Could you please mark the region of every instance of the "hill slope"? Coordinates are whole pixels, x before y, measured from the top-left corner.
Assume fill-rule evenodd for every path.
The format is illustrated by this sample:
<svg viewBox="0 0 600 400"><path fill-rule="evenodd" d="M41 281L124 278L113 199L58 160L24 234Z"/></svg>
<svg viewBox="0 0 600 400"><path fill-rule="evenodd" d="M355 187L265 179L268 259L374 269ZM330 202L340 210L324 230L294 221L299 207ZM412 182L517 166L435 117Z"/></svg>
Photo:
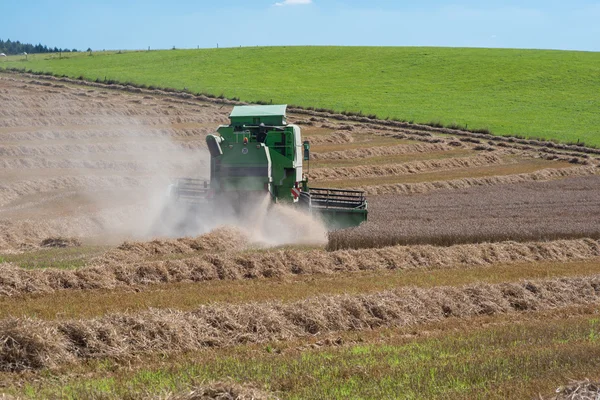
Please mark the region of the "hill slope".
<svg viewBox="0 0 600 400"><path fill-rule="evenodd" d="M107 79L181 89L239 98L246 101L267 101L358 112L424 123L439 122L446 125L455 123L470 128L487 128L497 134L512 134L600 145L600 53L554 51L493 49L433 48L330 47L259 47L249 48L182 50L119 53L69 54L66 58L44 55L30 56L26 62L22 56L10 57L0 63L0 67L22 68L90 79Z"/></svg>

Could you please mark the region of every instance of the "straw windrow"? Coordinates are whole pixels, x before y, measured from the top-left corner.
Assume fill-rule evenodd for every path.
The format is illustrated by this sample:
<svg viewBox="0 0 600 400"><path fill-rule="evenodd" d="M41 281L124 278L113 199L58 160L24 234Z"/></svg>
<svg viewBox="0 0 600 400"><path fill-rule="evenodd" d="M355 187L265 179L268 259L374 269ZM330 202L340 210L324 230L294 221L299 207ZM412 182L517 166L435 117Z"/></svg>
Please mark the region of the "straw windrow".
<svg viewBox="0 0 600 400"><path fill-rule="evenodd" d="M544 181L569 177L582 176L589 176L598 174L600 171L596 166L580 166L582 167L559 168L551 168L545 169L531 173L527 173L510 175L473 178L464 178L444 181L424 182L417 183L370 185L358 187L353 189L365 191L369 195L400 194L420 194L440 190L459 190L466 189L471 187L505 185L529 182Z"/></svg>
<svg viewBox="0 0 600 400"><path fill-rule="evenodd" d="M289 339L322 333L415 325L443 320L452 317L462 318L530 311L538 311L577 305L599 304L600 300L600 274L588 277L556 279L517 283L489 284L478 284L461 287L438 287L429 289L405 288L366 295L323 296L293 303L272 302L237 305L208 305L191 312L154 309L136 314L114 314L95 319L48 322L32 318L0 320L0 370L9 371L50 367L75 360L103 357L120 357L152 352L176 352L196 350L207 347L218 347Z"/></svg>
<svg viewBox="0 0 600 400"><path fill-rule="evenodd" d="M277 250L236 253L203 254L183 259L140 262L132 262L131 254L124 253L125 258L120 262L118 258L110 258L107 264L80 268L75 270L48 269L42 270L26 270L7 263L0 264L0 295L9 296L37 293L50 293L57 290L90 289L104 289L164 283L251 279L298 275L347 273L354 271L433 269L468 267L483 267L501 263L505 264L529 262L582 260L600 257L600 241L587 239L523 243L511 242L457 245L448 247L422 246L400 246L377 249L343 250L328 252L321 250ZM133 261L139 259L134 255Z"/></svg>
<svg viewBox="0 0 600 400"><path fill-rule="evenodd" d="M503 159L496 155L484 155L482 156L444 159L436 160L416 161L399 164L379 165L375 165L348 167L328 168L316 168L310 171L310 178L317 180L338 180L399 175L413 174L432 171L495 165L503 163Z"/></svg>

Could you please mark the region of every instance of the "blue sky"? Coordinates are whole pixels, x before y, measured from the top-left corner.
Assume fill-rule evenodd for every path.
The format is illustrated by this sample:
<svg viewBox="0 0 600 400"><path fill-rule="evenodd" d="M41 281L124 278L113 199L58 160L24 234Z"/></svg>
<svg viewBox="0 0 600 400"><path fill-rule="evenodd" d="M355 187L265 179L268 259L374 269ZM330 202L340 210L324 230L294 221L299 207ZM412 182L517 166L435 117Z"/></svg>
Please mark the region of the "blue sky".
<svg viewBox="0 0 600 400"><path fill-rule="evenodd" d="M600 1L581 0L507 1L438 0L406 1L377 0L369 1L345 0L234 0L199 1L185 0L120 0L89 1L81 0L0 0L0 38L60 47L101 50L106 49L186 48L205 47L226 47L266 45L358 45L534 48L600 51Z"/></svg>

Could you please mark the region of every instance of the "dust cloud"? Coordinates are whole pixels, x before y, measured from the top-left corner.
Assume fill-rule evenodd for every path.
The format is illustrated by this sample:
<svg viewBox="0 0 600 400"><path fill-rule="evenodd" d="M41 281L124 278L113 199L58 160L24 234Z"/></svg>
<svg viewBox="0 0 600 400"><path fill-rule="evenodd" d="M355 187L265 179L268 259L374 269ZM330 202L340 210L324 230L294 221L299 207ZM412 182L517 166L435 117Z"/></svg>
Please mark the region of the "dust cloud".
<svg viewBox="0 0 600 400"><path fill-rule="evenodd" d="M327 244L327 232L323 223L311 214L292 205L274 204L269 193L245 193L212 199L200 199L194 204L178 201L169 195L169 186L182 177L210 181L210 153L201 145L186 146L170 137L156 137L143 146L138 146L135 141L114 139L113 145L120 150L114 154L102 155L105 162L121 161L124 156L134 173L140 171L141 177L130 187L125 187L109 196L104 192L86 191L85 195L94 206L104 214L103 231L97 242L112 244L125 240L147 240L161 238L194 237L222 227L235 227L245 234L252 245L268 247L292 244L309 245ZM143 132L130 132L131 136L144 137ZM196 139L204 141L203 137Z"/></svg>
<svg viewBox="0 0 600 400"><path fill-rule="evenodd" d="M327 231L323 222L317 217L304 210L292 205L273 202L269 193L246 193L242 199L222 198L205 201L199 204L188 205L165 198L161 214L152 230L154 236L170 237L195 236L208 233L218 228L227 227L233 227L239 230L247 239L251 246L268 247L287 245L323 245L327 243Z"/></svg>
<svg viewBox="0 0 600 400"><path fill-rule="evenodd" d="M290 244L321 244L325 242L325 229L319 221L295 208L272 203L267 193L256 196L241 195L233 199L216 199L193 206L182 203L173 204L167 195L168 186L181 177L210 180L210 157L204 138L220 124L227 123L230 110L221 106L182 104L156 97L63 86L52 88L12 79L0 79L0 93L4 101L0 118L0 253L28 251L38 248L45 239L76 238L84 244L116 245L129 240L142 241L154 239L202 235L220 227L234 227L244 232L252 243L267 246Z"/></svg>

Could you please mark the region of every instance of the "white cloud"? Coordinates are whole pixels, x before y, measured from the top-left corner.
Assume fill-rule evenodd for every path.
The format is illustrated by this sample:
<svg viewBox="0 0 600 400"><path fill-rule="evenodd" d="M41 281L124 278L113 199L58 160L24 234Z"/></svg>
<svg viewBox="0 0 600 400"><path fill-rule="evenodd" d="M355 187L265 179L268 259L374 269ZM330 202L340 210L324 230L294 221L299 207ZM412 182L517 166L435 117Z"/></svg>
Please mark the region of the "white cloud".
<svg viewBox="0 0 600 400"><path fill-rule="evenodd" d="M312 3L312 0L285 0L282 2L278 2L274 3L274 6L280 6L299 5L307 5Z"/></svg>

